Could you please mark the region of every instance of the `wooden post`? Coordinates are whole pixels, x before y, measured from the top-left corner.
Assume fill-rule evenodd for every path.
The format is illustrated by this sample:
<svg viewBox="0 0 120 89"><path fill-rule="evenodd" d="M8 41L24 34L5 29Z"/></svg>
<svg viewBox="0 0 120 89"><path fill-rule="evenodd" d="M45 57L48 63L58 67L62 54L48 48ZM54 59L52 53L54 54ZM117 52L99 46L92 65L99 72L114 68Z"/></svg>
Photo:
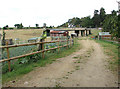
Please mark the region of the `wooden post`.
<svg viewBox="0 0 120 89"><path fill-rule="evenodd" d="M74 37L72 40L73 44L71 45L74 45Z"/></svg>
<svg viewBox="0 0 120 89"><path fill-rule="evenodd" d="M69 46L68 43L69 41L67 37L67 50Z"/></svg>
<svg viewBox="0 0 120 89"><path fill-rule="evenodd" d="M70 40L70 46L72 46L72 37Z"/></svg>
<svg viewBox="0 0 120 89"><path fill-rule="evenodd" d="M59 46L60 38L58 38L59 42L58 43L58 53L59 51Z"/></svg>
<svg viewBox="0 0 120 89"><path fill-rule="evenodd" d="M8 68L10 73L11 70L10 63L11 65L10 61L10 59L8 62ZM9 48L7 48L7 58L9 59L9 52ZM8 42L6 42L6 46L8 46Z"/></svg>
<svg viewBox="0 0 120 89"><path fill-rule="evenodd" d="M44 58L44 43L42 43L42 52L43 50L42 54L42 58Z"/></svg>

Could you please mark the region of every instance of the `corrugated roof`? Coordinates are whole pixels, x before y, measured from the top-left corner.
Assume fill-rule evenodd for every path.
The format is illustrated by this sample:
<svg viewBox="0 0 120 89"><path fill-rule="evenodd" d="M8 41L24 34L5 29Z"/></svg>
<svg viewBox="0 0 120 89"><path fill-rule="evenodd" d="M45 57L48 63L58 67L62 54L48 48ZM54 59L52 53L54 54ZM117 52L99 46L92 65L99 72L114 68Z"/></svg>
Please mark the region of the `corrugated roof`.
<svg viewBox="0 0 120 89"><path fill-rule="evenodd" d="M108 32L99 32L99 35L112 35Z"/></svg>
<svg viewBox="0 0 120 89"><path fill-rule="evenodd" d="M55 31L59 31L61 29L49 29Z"/></svg>
<svg viewBox="0 0 120 89"><path fill-rule="evenodd" d="M56 33L56 34L60 33L64 33L66 31L52 31L49 33Z"/></svg>

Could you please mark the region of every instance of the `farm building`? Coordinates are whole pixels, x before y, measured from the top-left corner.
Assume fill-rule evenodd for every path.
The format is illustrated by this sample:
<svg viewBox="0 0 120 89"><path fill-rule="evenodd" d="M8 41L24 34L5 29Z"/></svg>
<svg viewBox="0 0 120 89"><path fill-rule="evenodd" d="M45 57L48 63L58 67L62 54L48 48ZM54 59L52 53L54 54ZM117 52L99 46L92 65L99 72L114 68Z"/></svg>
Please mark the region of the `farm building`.
<svg viewBox="0 0 120 89"><path fill-rule="evenodd" d="M110 40L111 38L111 34L108 32L99 32L98 37L98 39L105 39Z"/></svg>
<svg viewBox="0 0 120 89"><path fill-rule="evenodd" d="M67 32L69 31L64 31L52 30L54 31L50 31L50 35L52 39L53 41L53 39L57 40L59 38L67 37L69 33Z"/></svg>
<svg viewBox="0 0 120 89"><path fill-rule="evenodd" d="M91 34L91 29L87 28L78 28L76 29L71 29L67 30L59 29L50 29L50 33L52 31L68 31L68 34L71 35L71 33L76 33L77 36L87 36Z"/></svg>

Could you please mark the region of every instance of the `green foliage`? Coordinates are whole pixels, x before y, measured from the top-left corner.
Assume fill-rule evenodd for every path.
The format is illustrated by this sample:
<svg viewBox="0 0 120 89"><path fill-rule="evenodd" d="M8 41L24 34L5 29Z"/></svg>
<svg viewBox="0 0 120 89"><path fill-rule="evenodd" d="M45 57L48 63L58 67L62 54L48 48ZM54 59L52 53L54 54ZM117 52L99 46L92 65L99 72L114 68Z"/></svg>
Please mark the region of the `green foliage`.
<svg viewBox="0 0 120 89"><path fill-rule="evenodd" d="M117 12L113 10L111 14L107 15L104 21L103 22L103 31L107 31L111 33L112 35L113 36L119 38L118 29L119 24L117 23L119 23L118 20Z"/></svg>
<svg viewBox="0 0 120 89"><path fill-rule="evenodd" d="M68 27L68 22L64 23L61 25L57 27Z"/></svg>
<svg viewBox="0 0 120 89"><path fill-rule="evenodd" d="M68 25L72 25L74 27L82 27L80 26L85 27L98 27L102 26L102 24L105 18L106 14L105 9L103 8L101 8L100 11L100 13L98 13L99 11L97 10L94 11L94 15L91 19L90 16L85 17L81 18L75 17L71 19L70 19L65 23L57 27L68 27Z"/></svg>
<svg viewBox="0 0 120 89"><path fill-rule="evenodd" d="M20 24L15 24L14 26L18 29L22 29L23 27L22 23Z"/></svg>
<svg viewBox="0 0 120 89"><path fill-rule="evenodd" d="M94 27L99 27L100 25L100 20L101 22L100 17L99 13L98 15L98 10L95 10L94 13L94 15L92 19L94 24Z"/></svg>
<svg viewBox="0 0 120 89"><path fill-rule="evenodd" d="M105 9L102 7L100 10L100 18L101 22L100 24L102 27L103 23L104 19L105 19L106 15Z"/></svg>
<svg viewBox="0 0 120 89"><path fill-rule="evenodd" d="M37 29L39 26L39 24L35 24L36 26Z"/></svg>
<svg viewBox="0 0 120 89"><path fill-rule="evenodd" d="M6 34L3 28L2 32L3 36L2 37L2 44L0 44L4 46L5 44L5 36Z"/></svg>
<svg viewBox="0 0 120 89"><path fill-rule="evenodd" d="M9 29L9 26L7 25L3 27L4 30Z"/></svg>
<svg viewBox="0 0 120 89"><path fill-rule="evenodd" d="M89 27L87 28L92 27L93 27L93 22L91 18L89 17L91 16L86 16L88 17L81 18L81 26L84 27Z"/></svg>
<svg viewBox="0 0 120 89"><path fill-rule="evenodd" d="M117 30L118 34L118 38L120 38L120 13L118 16L118 32Z"/></svg>
<svg viewBox="0 0 120 89"><path fill-rule="evenodd" d="M120 35L120 30L117 29L120 29L120 15L117 15L117 11L113 10L111 14L106 14L105 10L102 6L102 9L101 7L99 12L99 10L94 10L94 15L91 19L90 16L85 17L81 18L75 17L71 19L67 20L69 21L57 27L69 27L67 26L72 25L74 27L89 27L87 28L91 27L95 27L97 28L99 27L103 27L103 30L101 31L109 32L111 33L113 37L115 37L120 38L120 37L119 33Z"/></svg>
<svg viewBox="0 0 120 89"><path fill-rule="evenodd" d="M80 21L81 23L80 18L76 17L73 18L68 20L68 24L71 25L76 26L74 27L79 27Z"/></svg>
<svg viewBox="0 0 120 89"><path fill-rule="evenodd" d="M70 27L82 27L80 26L85 27L93 27L93 22L91 18L89 17L91 16L86 16L88 17L81 18L81 19L77 17L75 17L71 19L67 20L69 21L57 27L68 27L70 24Z"/></svg>

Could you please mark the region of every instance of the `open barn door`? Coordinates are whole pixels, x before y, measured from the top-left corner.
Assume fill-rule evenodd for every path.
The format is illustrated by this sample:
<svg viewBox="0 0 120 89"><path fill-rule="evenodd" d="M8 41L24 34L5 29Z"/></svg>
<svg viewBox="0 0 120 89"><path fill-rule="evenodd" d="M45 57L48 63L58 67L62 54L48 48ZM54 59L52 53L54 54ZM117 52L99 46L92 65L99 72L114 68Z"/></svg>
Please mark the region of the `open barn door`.
<svg viewBox="0 0 120 89"><path fill-rule="evenodd" d="M79 34L79 30L75 30L75 33L77 34L77 38Z"/></svg>

